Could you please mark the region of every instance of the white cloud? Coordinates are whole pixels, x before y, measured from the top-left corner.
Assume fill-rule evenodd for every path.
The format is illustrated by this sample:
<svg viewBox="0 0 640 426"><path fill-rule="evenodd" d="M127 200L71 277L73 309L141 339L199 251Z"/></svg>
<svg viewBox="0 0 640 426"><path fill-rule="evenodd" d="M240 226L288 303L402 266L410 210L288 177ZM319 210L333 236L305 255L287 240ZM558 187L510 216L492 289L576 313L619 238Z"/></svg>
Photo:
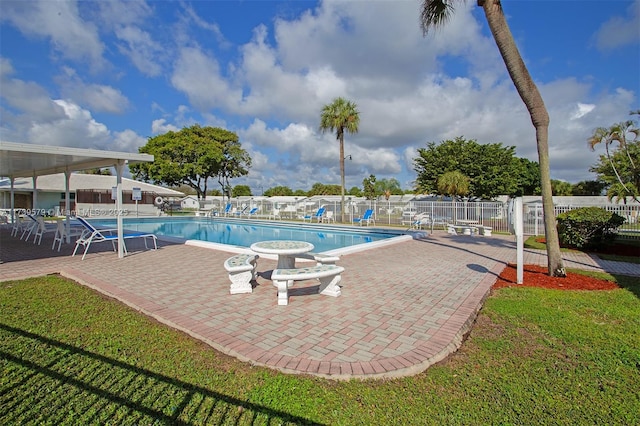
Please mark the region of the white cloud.
<svg viewBox="0 0 640 426"><path fill-rule="evenodd" d="M86 83L69 67L63 68L64 74L57 77L56 80L60 86L63 97L68 98L79 104L87 106L93 110L99 112L106 112L116 114L123 114L129 107L129 100L124 96L120 90L110 86L98 84Z"/></svg>
<svg viewBox="0 0 640 426"><path fill-rule="evenodd" d="M636 0L628 7L626 16L615 16L604 22L595 34L596 45L600 51L608 51L623 46L631 44L640 44L640 0Z"/></svg>
<svg viewBox="0 0 640 426"><path fill-rule="evenodd" d="M136 68L145 75L152 77L156 77L160 75L162 71L162 66L158 63L157 58L163 56L164 49L162 45L153 41L150 34L135 26L120 26L115 31L116 36L123 42L119 47L119 51L124 55L129 58Z"/></svg>
<svg viewBox="0 0 640 426"><path fill-rule="evenodd" d="M132 130L128 129L121 132L114 132L113 142L112 147L113 150L124 152L138 152L138 148L142 147L147 143L147 139L141 136Z"/></svg>
<svg viewBox="0 0 640 426"><path fill-rule="evenodd" d="M232 88L226 79L221 74L220 66L216 59L210 56L204 51L195 47L182 47L179 52L172 74L171 81L174 87L185 94L196 108L203 110L222 107L235 109L235 106L241 97L241 90Z"/></svg>
<svg viewBox="0 0 640 426"><path fill-rule="evenodd" d="M78 147L102 149L107 149L111 142L111 136L109 131L105 125L96 121L92 117L90 112L81 108L77 105L64 100L55 100L54 103L60 106L64 110L65 116L57 120L48 122L33 122L28 130L27 137L29 141L36 144L62 146Z"/></svg>
<svg viewBox="0 0 640 426"><path fill-rule="evenodd" d="M171 124L167 124L165 119L156 119L158 120L153 120L151 130L154 135L158 135L166 133L170 131L176 132L181 129L176 126Z"/></svg>
<svg viewBox="0 0 640 426"><path fill-rule="evenodd" d="M64 57L78 61L88 59L94 67L101 66L103 62L102 55L104 46L99 37L96 25L81 18L77 2L44 0L34 1L2 1L3 19L10 22L23 33L28 36L35 36L49 39L56 52Z"/></svg>
<svg viewBox="0 0 640 426"><path fill-rule="evenodd" d="M68 141L134 151L147 141L138 134L159 134L196 124L227 128L239 134L241 142L255 160L247 181L266 188L277 184L309 189L314 182L339 183L339 151L335 136L318 132L321 107L339 95L355 102L361 113L360 133L345 137L345 152L354 158L346 163L347 187L358 185L369 175L400 178L404 187L410 187L417 147L458 137L517 147L517 155L537 161L535 131L525 106L515 90L482 15L474 2L458 4L452 20L443 28L423 36L418 21L419 1L355 2L330 0L308 3L309 11L287 18L267 16L249 33L228 30L229 23L206 2L174 3L111 0L107 2L2 2L2 24L12 24L31 39L51 40L56 88L50 85L50 77L16 79L14 66L27 73L29 64L0 59L2 136ZM546 74L538 84L550 116L549 140L554 178L577 181L589 178L588 167L598 156L586 148L586 140L595 126L607 126L628 117L628 110L637 109L637 88L616 86L615 76L606 81L595 70L560 79ZM633 2L627 15L610 19L597 32L598 47L609 52L638 42L640 0ZM86 73L82 65L69 65L68 60L104 64L103 55L113 63L109 74ZM533 33L528 40L517 40L524 54L531 52ZM111 121L98 113L122 114ZM57 10L66 18L63 29Z"/></svg>

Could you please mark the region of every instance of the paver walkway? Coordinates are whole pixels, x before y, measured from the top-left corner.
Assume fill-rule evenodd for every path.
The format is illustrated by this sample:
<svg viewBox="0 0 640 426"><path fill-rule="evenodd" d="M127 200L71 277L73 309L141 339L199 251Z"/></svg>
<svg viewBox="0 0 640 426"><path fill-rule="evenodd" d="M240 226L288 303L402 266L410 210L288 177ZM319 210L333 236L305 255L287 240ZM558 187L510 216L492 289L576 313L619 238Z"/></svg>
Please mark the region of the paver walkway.
<svg viewBox="0 0 640 426"><path fill-rule="evenodd" d="M290 373L315 375L336 379L407 376L422 371L458 349L501 270L516 259L514 237L470 237L441 234L342 256L339 264L346 268L342 281L342 296L335 298L316 294L317 282L297 283L290 291L289 305L278 307L275 289L269 279L269 272L275 268L276 260L260 258L258 264L259 278L252 294L229 295L229 278L222 264L232 253L193 246L161 242L159 251L145 251L141 242L128 241L129 255L120 260L107 243L94 246L83 262L80 256L70 257L74 244L64 245L60 253L51 250L52 235L39 246L10 237L8 229L0 229L0 281L54 273L59 273L120 301L170 326L183 331L221 351L245 361ZM584 254L566 253L565 267L607 271L640 277L640 265L605 261ZM525 250L525 263L546 265L546 257L543 251Z"/></svg>

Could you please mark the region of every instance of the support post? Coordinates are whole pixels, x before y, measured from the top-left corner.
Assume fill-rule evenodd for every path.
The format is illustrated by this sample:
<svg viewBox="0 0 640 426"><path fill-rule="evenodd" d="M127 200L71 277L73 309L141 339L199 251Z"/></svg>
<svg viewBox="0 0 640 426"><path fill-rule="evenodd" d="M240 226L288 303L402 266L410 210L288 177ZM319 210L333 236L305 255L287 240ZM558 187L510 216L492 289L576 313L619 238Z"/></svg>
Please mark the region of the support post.
<svg viewBox="0 0 640 426"><path fill-rule="evenodd" d="M516 237L517 249L517 284L523 284L523 259L524 255L523 246L524 237L523 228L523 201L522 197L518 197L515 199L514 214L514 225Z"/></svg>

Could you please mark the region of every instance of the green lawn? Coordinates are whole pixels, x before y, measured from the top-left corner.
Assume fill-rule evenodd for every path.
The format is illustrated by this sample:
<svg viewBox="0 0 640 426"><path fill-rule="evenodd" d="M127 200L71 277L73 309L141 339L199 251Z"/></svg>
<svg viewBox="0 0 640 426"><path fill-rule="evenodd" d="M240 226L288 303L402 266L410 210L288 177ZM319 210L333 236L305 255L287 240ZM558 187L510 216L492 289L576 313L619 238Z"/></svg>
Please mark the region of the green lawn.
<svg viewBox="0 0 640 426"><path fill-rule="evenodd" d="M250 365L218 353L206 345L57 275L20 281L0 283L0 424L69 424L212 424L219 425L316 424L339 425L548 424L623 425L640 424L640 281L619 277L624 289L598 292L574 292L525 288L504 288L490 295L464 347L446 361L412 377L390 380L336 382L318 378L286 375Z"/></svg>

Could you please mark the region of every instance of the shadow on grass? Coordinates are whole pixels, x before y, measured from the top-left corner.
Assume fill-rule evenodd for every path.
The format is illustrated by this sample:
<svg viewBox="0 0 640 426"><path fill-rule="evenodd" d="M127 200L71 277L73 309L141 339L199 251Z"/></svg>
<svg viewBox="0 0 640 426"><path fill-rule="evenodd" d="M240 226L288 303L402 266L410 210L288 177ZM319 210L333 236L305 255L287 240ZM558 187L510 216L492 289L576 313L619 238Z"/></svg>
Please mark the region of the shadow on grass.
<svg viewBox="0 0 640 426"><path fill-rule="evenodd" d="M56 424L90 424L148 424L157 422L178 425L205 424L318 424L306 418L295 416L241 400L189 383L98 354L21 329L0 323L4 344L0 346L10 351L0 350L0 359L4 377L0 384L0 405L5 413L0 416L5 424L24 424L44 421Z"/></svg>
<svg viewBox="0 0 640 426"><path fill-rule="evenodd" d="M631 276L615 274L611 273L611 275L615 278L617 283L620 287L629 291L635 295L636 297L640 299L640 277Z"/></svg>

